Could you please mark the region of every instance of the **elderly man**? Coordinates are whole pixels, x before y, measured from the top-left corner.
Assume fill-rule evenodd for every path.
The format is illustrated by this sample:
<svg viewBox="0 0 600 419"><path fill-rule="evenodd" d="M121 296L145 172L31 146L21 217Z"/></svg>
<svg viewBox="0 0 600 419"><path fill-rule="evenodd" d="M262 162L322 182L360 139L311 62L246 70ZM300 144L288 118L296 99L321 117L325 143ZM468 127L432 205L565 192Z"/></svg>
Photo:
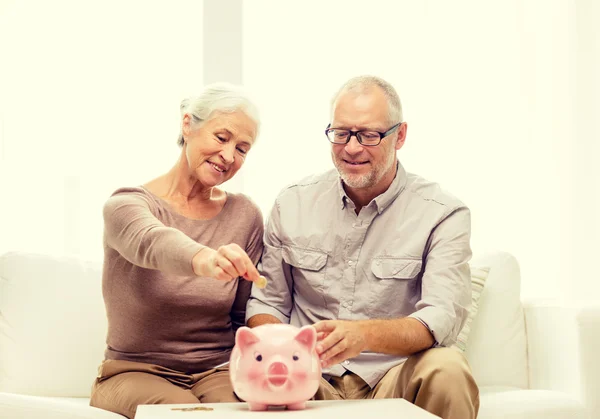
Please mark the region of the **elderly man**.
<svg viewBox="0 0 600 419"><path fill-rule="evenodd" d="M479 407L479 392L465 357L450 346L454 343L467 317L471 299L470 274L470 211L462 202L440 188L437 184L405 171L395 155L404 145L407 131L398 94L389 83L377 77L363 76L347 81L333 98L330 123L325 132L330 143L335 170L309 177L284 189L277 198L266 227L264 249L260 270L269 281L266 288L253 287L246 314L249 327L282 322L298 326L314 324L319 336L317 348L323 367L323 379L315 399L403 398L444 419L476 418Z"/></svg>

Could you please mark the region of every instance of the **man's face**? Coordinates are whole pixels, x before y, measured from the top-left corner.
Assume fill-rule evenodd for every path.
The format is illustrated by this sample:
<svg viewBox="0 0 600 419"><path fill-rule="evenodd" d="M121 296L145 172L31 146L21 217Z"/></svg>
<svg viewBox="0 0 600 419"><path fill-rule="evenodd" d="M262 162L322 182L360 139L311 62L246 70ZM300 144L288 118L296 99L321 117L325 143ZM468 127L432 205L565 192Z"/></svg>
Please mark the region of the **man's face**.
<svg viewBox="0 0 600 419"><path fill-rule="evenodd" d="M399 136L399 132L403 133L405 129L404 124L385 137L378 146L362 146L354 135L347 144L332 144L332 156L333 162L345 184L352 189L376 188L388 180L389 176L395 169L396 151L403 145L404 136ZM388 103L384 94L379 88L374 87L361 92L345 92L340 95L334 105L331 127L356 131L361 130L371 130L384 132L399 121L389 121L388 114Z"/></svg>

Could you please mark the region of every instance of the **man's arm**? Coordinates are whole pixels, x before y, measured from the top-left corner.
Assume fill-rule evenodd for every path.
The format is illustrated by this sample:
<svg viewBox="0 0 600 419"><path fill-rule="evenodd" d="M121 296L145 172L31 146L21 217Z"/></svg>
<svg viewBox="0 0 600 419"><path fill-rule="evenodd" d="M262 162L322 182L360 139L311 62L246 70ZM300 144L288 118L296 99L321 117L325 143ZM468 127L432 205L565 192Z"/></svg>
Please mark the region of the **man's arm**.
<svg viewBox="0 0 600 419"><path fill-rule="evenodd" d="M454 211L441 221L433 231L429 239L425 270L422 279L421 299L416 303L417 311L406 318L394 319L381 319L354 321L324 321L314 324L320 338L317 348L325 367L355 356L365 350L396 355L410 355L438 344L444 346L449 346L454 343L466 320L471 299L471 280L468 262L471 256L470 239L470 212L465 206Z"/></svg>
<svg viewBox="0 0 600 419"><path fill-rule="evenodd" d="M416 304L417 311L408 316L418 320L426 326L434 337L436 346L450 346L454 344L468 317L472 296L471 275L469 263L472 253L470 244L471 230L471 218L469 208L462 206L450 212L433 230L430 236L426 250L425 271L422 278L421 289L421 298Z"/></svg>
<svg viewBox="0 0 600 419"><path fill-rule="evenodd" d="M320 355L324 369L358 355L363 351L367 351L402 356L408 356L433 346L435 341L429 330L418 320L411 318L399 318L401 319L348 321L331 320L318 322L314 326L318 333L320 341L317 346L317 351Z"/></svg>
<svg viewBox="0 0 600 419"><path fill-rule="evenodd" d="M365 334L366 346L365 350L373 352L404 356L410 355L432 347L435 342L434 337L425 325L418 320L410 318L393 319L389 320L369 320L365 321Z"/></svg>

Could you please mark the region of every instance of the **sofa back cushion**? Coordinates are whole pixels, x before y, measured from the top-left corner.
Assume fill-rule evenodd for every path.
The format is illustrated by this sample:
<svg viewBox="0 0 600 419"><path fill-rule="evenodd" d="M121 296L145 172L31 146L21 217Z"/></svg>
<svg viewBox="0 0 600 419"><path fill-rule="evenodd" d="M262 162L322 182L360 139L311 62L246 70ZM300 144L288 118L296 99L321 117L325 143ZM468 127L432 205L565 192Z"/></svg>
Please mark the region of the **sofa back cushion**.
<svg viewBox="0 0 600 419"><path fill-rule="evenodd" d="M478 303L478 310L471 324L465 354L469 362L478 385L509 386L523 388L528 388L528 369L525 324L524 313L520 297L521 281L519 265L513 256L505 252L490 252L474 256L471 265L472 269L490 269Z"/></svg>
<svg viewBox="0 0 600 419"><path fill-rule="evenodd" d="M89 397L91 387L104 353L106 330L106 319L101 290L101 263L84 262L75 258L47 256L19 252L0 255L0 391L36 395L63 397Z"/></svg>

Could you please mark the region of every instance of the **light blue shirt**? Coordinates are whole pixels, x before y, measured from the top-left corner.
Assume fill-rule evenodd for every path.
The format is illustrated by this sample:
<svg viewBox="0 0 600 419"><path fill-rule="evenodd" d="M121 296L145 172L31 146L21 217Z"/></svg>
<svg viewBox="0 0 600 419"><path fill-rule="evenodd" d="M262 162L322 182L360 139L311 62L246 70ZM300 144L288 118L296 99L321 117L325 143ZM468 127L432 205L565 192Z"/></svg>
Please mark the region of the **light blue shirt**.
<svg viewBox="0 0 600 419"><path fill-rule="evenodd" d="M470 257L470 211L463 203L433 183L413 174L407 174L399 162L396 175L388 190L375 198L356 215L354 204L345 193L341 179L335 170L307 178L284 189L279 195L269 216L265 232L263 254L259 269L269 282L264 290L254 286L247 306L246 319L261 313L270 314L282 321L299 327L313 324L321 320L351 320L400 318L409 316L418 319L429 328L438 346L452 346L467 318L471 300ZM347 370L353 371L373 388L388 370L407 358L364 351L358 356L323 371L325 375L341 376Z"/></svg>

